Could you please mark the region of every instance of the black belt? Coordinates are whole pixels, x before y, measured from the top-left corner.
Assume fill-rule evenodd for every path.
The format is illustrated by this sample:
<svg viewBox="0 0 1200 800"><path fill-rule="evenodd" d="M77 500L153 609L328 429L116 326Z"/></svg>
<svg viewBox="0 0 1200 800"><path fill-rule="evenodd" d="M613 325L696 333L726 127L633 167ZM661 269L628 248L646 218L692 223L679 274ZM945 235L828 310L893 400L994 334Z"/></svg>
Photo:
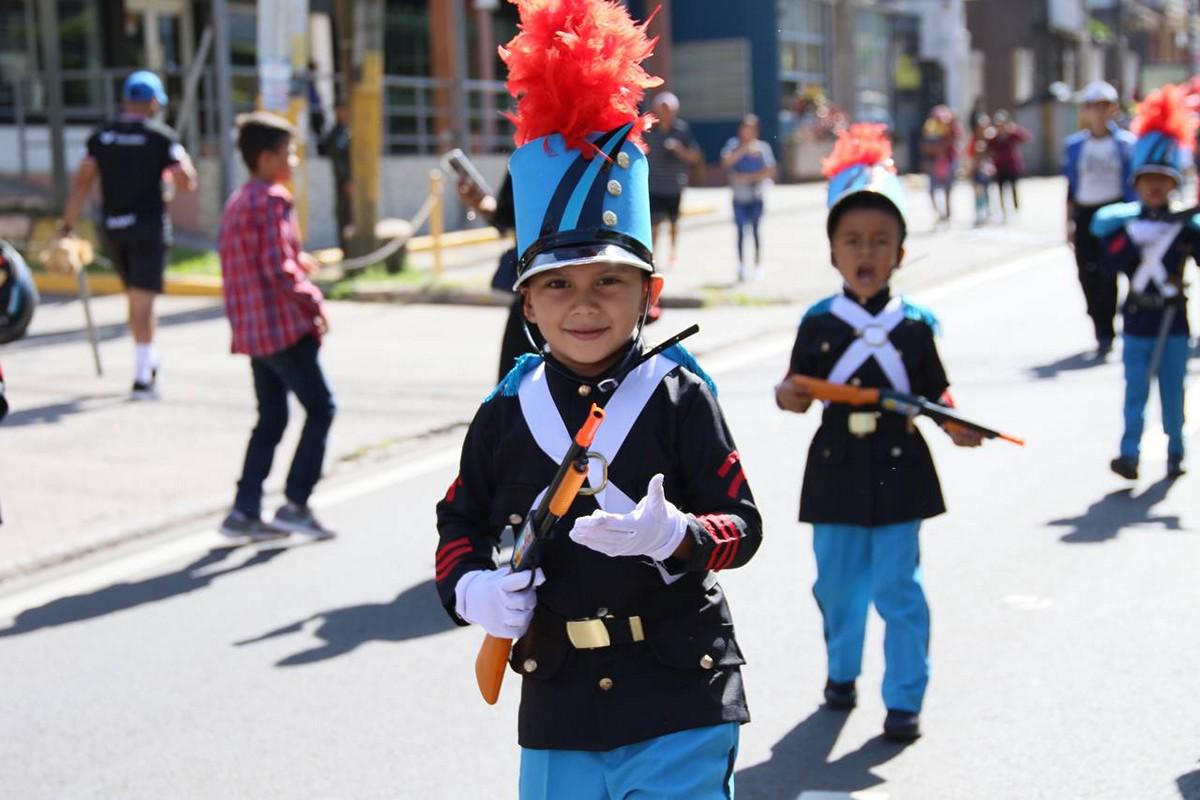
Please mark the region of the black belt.
<svg viewBox="0 0 1200 800"><path fill-rule="evenodd" d="M617 645L641 642L646 639L642 616L617 617L602 609L596 617L570 620L547 610L540 609L535 613L534 626L538 632L558 640L565 640L577 649L597 649Z"/></svg>
<svg viewBox="0 0 1200 800"><path fill-rule="evenodd" d="M1167 306L1178 303L1182 304L1185 298L1182 294L1177 295L1169 298L1159 294L1149 294L1130 290L1127 295L1127 303L1133 305L1153 310L1166 308Z"/></svg>

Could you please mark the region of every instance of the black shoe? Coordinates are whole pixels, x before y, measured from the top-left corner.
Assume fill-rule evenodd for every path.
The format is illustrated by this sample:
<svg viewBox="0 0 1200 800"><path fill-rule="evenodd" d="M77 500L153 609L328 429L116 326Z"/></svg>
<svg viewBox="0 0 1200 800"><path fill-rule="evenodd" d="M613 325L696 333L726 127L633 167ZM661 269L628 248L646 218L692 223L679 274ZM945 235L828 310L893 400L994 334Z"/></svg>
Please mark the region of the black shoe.
<svg viewBox="0 0 1200 800"><path fill-rule="evenodd" d="M904 742L913 742L921 736L919 717L917 713L901 710L889 709L883 727L883 736L890 740Z"/></svg>
<svg viewBox="0 0 1200 800"><path fill-rule="evenodd" d="M331 539L335 537L335 533L321 524L307 506L301 506L289 500L285 505L279 508L276 513L272 524L276 527L307 535L319 540Z"/></svg>
<svg viewBox="0 0 1200 800"><path fill-rule="evenodd" d="M221 534L228 537L238 539L247 538L251 541L263 541L282 538L289 536L289 532L265 522L257 516L252 516L233 509L223 521L219 529Z"/></svg>
<svg viewBox="0 0 1200 800"><path fill-rule="evenodd" d="M132 384L131 394L131 398L135 400L141 400L156 399L158 395L156 387L157 369L151 371L151 377L148 382L136 381Z"/></svg>
<svg viewBox="0 0 1200 800"><path fill-rule="evenodd" d="M835 682L828 678L824 690L824 697L827 705L831 708L841 710L849 710L855 708L857 701L857 695L855 682Z"/></svg>
<svg viewBox="0 0 1200 800"><path fill-rule="evenodd" d="M1172 478L1182 477L1187 471L1186 464L1183 456L1168 455L1167 477Z"/></svg>
<svg viewBox="0 0 1200 800"><path fill-rule="evenodd" d="M1138 477L1138 460L1127 456L1121 456L1112 460L1110 464L1111 470L1120 476L1129 480L1136 480Z"/></svg>
<svg viewBox="0 0 1200 800"><path fill-rule="evenodd" d="M1104 360L1110 355L1113 350L1114 344L1113 339L1105 337L1098 340L1096 352L1094 356L1096 360Z"/></svg>

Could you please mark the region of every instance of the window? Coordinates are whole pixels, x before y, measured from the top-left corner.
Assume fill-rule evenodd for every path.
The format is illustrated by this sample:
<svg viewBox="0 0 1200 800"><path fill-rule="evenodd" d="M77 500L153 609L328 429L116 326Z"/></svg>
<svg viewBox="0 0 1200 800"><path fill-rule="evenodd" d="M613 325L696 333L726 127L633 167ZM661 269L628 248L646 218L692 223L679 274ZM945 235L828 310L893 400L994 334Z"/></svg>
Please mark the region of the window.
<svg viewBox="0 0 1200 800"><path fill-rule="evenodd" d="M779 69L780 79L785 85L785 96L807 84L826 85L826 51L825 46L828 17L828 6L823 0L777 0L777 23L779 39L780 64Z"/></svg>

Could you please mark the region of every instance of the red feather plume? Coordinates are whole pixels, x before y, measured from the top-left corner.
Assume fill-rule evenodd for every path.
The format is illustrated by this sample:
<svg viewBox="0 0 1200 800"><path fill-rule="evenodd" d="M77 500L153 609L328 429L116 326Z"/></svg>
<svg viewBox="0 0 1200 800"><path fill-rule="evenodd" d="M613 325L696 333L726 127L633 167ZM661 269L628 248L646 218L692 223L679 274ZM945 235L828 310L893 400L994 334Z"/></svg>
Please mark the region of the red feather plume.
<svg viewBox="0 0 1200 800"><path fill-rule="evenodd" d="M829 179L850 166L883 164L894 172L894 167L891 162L893 152L891 143L886 134L886 125L870 123L857 123L850 126L848 130L839 132L832 154L822 160L822 174Z"/></svg>
<svg viewBox="0 0 1200 800"><path fill-rule="evenodd" d="M1197 123L1195 115L1187 108L1185 87L1171 84L1167 84L1149 94L1138 106L1137 114L1131 124L1131 130L1139 136L1152 132L1159 132L1190 148L1195 142Z"/></svg>
<svg viewBox="0 0 1200 800"><path fill-rule="evenodd" d="M508 68L507 90L517 101L517 110L507 115L515 127L514 141L519 146L543 136L561 133L568 147L582 151L589 158L594 150L587 141L589 134L635 123L629 139L644 150L640 137L654 119L638 112L645 89L661 85L662 79L648 74L639 64L653 53L657 39L648 39L645 29L654 15L639 25L633 21L624 7L610 0L509 0L518 6L520 17L519 33L498 52Z"/></svg>

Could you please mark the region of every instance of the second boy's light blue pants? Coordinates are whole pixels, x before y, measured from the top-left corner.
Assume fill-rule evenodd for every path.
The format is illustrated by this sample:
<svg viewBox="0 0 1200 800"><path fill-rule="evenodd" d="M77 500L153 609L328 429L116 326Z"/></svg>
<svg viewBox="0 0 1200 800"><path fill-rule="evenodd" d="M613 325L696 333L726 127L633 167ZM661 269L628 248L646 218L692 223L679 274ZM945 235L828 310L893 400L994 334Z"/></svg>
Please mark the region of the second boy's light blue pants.
<svg viewBox="0 0 1200 800"><path fill-rule="evenodd" d="M1144 425L1144 413L1149 394L1148 371L1157 337L1124 335L1123 340L1123 360L1125 376L1124 431L1120 446L1120 455L1138 460ZM1175 335L1167 337L1162 359L1156 378L1158 382L1162 413L1163 428L1168 438L1168 456L1182 458L1184 454L1184 383L1189 353L1189 344L1187 335Z"/></svg>
<svg viewBox="0 0 1200 800"><path fill-rule="evenodd" d="M823 617L828 660L828 677L835 682L851 682L860 675L867 614L872 601L885 624L884 644L885 666L882 693L887 709L920 712L929 674L928 656L930 616L923 589L919 557L918 535L920 520L875 527L834 524L815 524L813 541L818 576L813 591Z"/></svg>

